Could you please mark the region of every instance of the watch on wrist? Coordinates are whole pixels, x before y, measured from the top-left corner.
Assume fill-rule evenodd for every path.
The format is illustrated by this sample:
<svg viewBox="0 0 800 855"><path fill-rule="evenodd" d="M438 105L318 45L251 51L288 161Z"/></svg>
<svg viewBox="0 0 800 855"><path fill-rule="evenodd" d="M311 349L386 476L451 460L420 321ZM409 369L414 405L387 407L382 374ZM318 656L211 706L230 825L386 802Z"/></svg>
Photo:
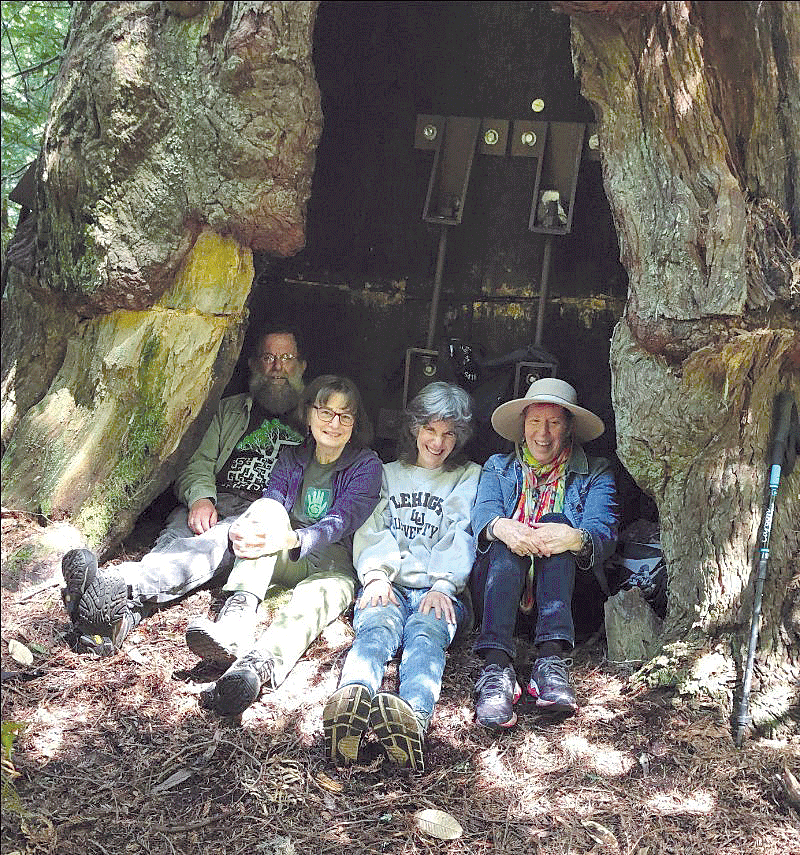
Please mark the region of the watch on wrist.
<svg viewBox="0 0 800 855"><path fill-rule="evenodd" d="M586 529L579 529L581 537L581 541L579 546L576 550L572 550L573 554L578 555L585 552L591 541L591 537L589 533Z"/></svg>

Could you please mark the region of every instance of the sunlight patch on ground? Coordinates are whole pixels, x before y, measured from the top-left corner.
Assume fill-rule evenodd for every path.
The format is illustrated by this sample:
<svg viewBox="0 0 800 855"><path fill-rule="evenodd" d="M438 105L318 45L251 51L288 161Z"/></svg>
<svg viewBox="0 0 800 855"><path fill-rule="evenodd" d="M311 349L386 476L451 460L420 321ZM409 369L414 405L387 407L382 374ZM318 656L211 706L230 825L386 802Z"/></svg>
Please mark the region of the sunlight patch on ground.
<svg viewBox="0 0 800 855"><path fill-rule="evenodd" d="M581 716L588 721L595 722L611 722L620 715L620 712L612 710L600 703L596 703L585 706L581 709Z"/></svg>
<svg viewBox="0 0 800 855"><path fill-rule="evenodd" d="M656 793L644 803L654 813L665 815L696 814L711 814L716 808L716 799L711 792L704 790L696 790L689 793L671 792Z"/></svg>
<svg viewBox="0 0 800 855"><path fill-rule="evenodd" d="M545 773L553 769L557 762L551 747L549 739L544 735L530 731L520 731L515 742L516 761L521 769L539 774ZM557 765L562 765L560 757Z"/></svg>
<svg viewBox="0 0 800 855"><path fill-rule="evenodd" d="M636 762L633 756L629 752L620 750L600 743L592 743L584 737L579 735L565 736L562 742L563 748L572 761L578 763L584 768L607 777L618 777L629 772Z"/></svg>
<svg viewBox="0 0 800 855"><path fill-rule="evenodd" d="M31 735L24 740L31 750L48 760L52 760L63 748L64 742L72 739L72 731L83 725L88 725L89 719L89 708L78 708L76 704L69 706L51 708L47 706L38 706L26 723L26 728Z"/></svg>
<svg viewBox="0 0 800 855"><path fill-rule="evenodd" d="M490 776L500 781L507 781L512 775L512 769L505 756L507 752L498 745L494 745L486 750L479 753L478 758L477 766L485 771Z"/></svg>
<svg viewBox="0 0 800 855"><path fill-rule="evenodd" d="M620 679L606 675L599 676L595 679L584 680L584 685L581 709L581 717L594 722L611 722L621 714L620 706L624 702L629 702L629 698L622 696L627 684Z"/></svg>
<svg viewBox="0 0 800 855"><path fill-rule="evenodd" d="M336 688L334 678L319 679L319 664L313 660L301 660L294 667L285 681L275 690L265 690L259 699L244 712L242 722L249 727L258 728L266 724L272 729L277 725L284 727L291 719L291 727L302 737L305 744L317 737L321 729L321 713L327 698Z"/></svg>

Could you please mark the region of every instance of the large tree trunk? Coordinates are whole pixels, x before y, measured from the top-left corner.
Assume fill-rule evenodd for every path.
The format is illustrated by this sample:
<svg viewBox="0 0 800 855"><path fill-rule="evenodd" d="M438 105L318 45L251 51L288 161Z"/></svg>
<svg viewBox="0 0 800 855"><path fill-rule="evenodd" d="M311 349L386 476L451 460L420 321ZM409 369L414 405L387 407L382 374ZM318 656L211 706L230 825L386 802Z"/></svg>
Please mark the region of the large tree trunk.
<svg viewBox="0 0 800 855"><path fill-rule="evenodd" d="M651 677L683 688L719 692L730 702L746 647L752 606L756 548L762 517L776 392L787 388L800 399L800 338L798 332L800 270L795 249L800 216L800 3L589 3L554 4L572 15L574 61L584 92L597 112L605 183L630 281L628 304L612 340L613 397L620 457L637 482L658 501L669 580L669 609L664 636L666 657L648 668ZM800 536L800 469L782 482L773 525L753 702L754 721L781 720L800 696Z"/></svg>
<svg viewBox="0 0 800 855"><path fill-rule="evenodd" d="M3 300L3 457L4 505L71 519L101 552L128 531L139 512L173 479L176 468L207 423L240 353L253 277L252 249L287 257L305 242L305 212L321 120L318 91L310 57L316 2L98 2L76 4L69 40L56 88L38 166L37 232L32 255L12 268Z"/></svg>

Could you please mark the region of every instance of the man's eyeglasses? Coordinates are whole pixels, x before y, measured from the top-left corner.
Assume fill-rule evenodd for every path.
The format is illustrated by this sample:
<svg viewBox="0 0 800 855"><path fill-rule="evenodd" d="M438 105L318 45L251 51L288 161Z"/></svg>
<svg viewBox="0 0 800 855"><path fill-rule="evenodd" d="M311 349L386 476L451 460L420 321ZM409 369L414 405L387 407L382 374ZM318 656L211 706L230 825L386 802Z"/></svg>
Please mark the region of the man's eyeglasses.
<svg viewBox="0 0 800 855"><path fill-rule="evenodd" d="M279 362L283 367L289 364L294 360L298 358L295 355L286 353L278 355L270 353L260 354L259 359L266 365L271 365L274 363Z"/></svg>
<svg viewBox="0 0 800 855"><path fill-rule="evenodd" d="M338 417L341 426L346 427L354 426L355 418L351 413L343 412L338 412L326 407L322 407L314 404L313 407L317 412L318 418L325 423L329 423L333 421L334 417Z"/></svg>

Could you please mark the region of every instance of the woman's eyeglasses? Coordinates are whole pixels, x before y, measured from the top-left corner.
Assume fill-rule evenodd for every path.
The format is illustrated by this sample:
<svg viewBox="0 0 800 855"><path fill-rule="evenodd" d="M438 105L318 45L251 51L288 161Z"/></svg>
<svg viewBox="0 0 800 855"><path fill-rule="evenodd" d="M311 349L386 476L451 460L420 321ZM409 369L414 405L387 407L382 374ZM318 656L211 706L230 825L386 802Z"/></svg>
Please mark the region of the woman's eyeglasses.
<svg viewBox="0 0 800 855"><path fill-rule="evenodd" d="M335 411L329 408L316 405L312 405L317 412L318 419L326 423L331 423L335 416L339 418L340 425L344 427L349 427L354 426L355 418L351 413Z"/></svg>

